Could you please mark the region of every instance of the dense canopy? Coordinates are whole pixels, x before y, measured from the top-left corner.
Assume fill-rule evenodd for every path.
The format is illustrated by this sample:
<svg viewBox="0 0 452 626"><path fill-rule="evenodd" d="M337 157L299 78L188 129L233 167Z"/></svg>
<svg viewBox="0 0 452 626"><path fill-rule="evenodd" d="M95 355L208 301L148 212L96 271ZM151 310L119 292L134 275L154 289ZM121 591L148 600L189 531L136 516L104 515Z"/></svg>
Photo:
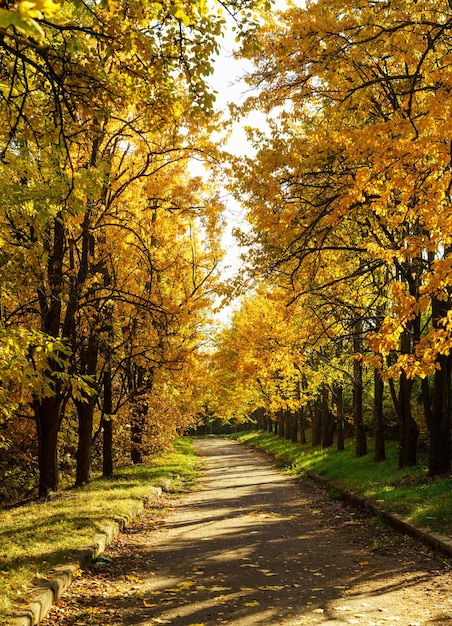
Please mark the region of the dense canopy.
<svg viewBox="0 0 452 626"><path fill-rule="evenodd" d="M450 472L452 304L452 176L452 14L446 0L419 3L322 0L277 11L258 1L208 2L36 2L3 3L0 9L0 339L0 424L1 468L5 497L13 499L37 488L41 497L58 488L61 473L73 475L78 486L90 480L92 463L109 476L117 463L136 462L198 425L254 423L301 440L310 429L313 445L342 447L344 435L355 435L357 456L366 454L369 434L375 437L375 460L384 459L384 435L399 437L399 466L415 465L420 446L428 448L431 476ZM230 107L228 119L244 124L250 111L266 115L266 125L248 130L249 150L241 157L229 155L219 132L223 124L209 82L227 18L236 25L237 57L251 61L249 98ZM249 226L236 233L244 247L242 273L225 282L221 275L224 186L246 210ZM233 316L217 331L213 315L220 302L236 302ZM204 162L206 175L194 175L193 160Z"/></svg>

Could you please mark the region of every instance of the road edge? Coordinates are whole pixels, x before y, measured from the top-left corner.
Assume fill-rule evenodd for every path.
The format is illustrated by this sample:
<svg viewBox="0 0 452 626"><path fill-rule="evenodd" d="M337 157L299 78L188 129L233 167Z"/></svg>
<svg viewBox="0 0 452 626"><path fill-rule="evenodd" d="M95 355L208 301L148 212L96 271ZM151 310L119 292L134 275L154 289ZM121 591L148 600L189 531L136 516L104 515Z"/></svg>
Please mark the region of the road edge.
<svg viewBox="0 0 452 626"><path fill-rule="evenodd" d="M129 514L118 519L94 536L92 544L76 553L68 562L55 567L48 578L32 589L30 593L31 599L26 609L17 611L11 616L7 618L6 626L37 626L44 618L50 609L59 599L77 575L80 569L88 565L101 554L117 535L141 514L144 509L157 505L162 494L162 487L153 487L146 498L130 509Z"/></svg>
<svg viewBox="0 0 452 626"><path fill-rule="evenodd" d="M333 482L321 475L309 472L305 472L293 475L297 480L301 480L305 478L313 480L317 484L326 489L339 495L341 500L374 516L381 518L386 525L401 533L411 537L419 541L428 546L437 553L446 557L452 560L452 537L438 533L426 527L418 526L407 520L400 514L382 509L361 494L347 489ZM276 456L264 448L245 442L235 441L240 445L244 445L255 451L259 451L277 463L278 459Z"/></svg>
<svg viewBox="0 0 452 626"><path fill-rule="evenodd" d="M418 526L405 519L400 514L383 510L360 494L343 488L320 475L309 473L303 474L325 488L339 493L342 500L351 505L379 517L389 526L398 531L420 541L445 556L452 559L452 538L433 531L429 528Z"/></svg>

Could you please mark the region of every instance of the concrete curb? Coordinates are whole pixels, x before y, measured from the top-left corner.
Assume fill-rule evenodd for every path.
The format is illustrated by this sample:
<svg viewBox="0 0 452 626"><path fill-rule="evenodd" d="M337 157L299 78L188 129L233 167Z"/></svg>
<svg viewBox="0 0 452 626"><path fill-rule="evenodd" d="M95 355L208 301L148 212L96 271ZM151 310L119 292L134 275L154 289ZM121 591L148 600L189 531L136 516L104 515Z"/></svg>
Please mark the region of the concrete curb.
<svg viewBox="0 0 452 626"><path fill-rule="evenodd" d="M427 545L435 551L442 554L448 558L452 558L452 538L432 531L428 528L417 526L406 520L399 514L382 510L377 506L359 494L348 490L343 489L322 476L310 473L304 475L306 476L325 488L339 493L343 501L380 518L389 526L396 530L413 538Z"/></svg>
<svg viewBox="0 0 452 626"><path fill-rule="evenodd" d="M117 535L142 513L144 509L156 505L161 497L162 491L161 487L154 487L146 498L131 509L128 515L118 519L95 536L92 544L76 553L68 563L55 567L52 571L48 579L44 580L31 591L31 600L26 610L19 612L15 615L10 617L6 623L9 626L36 626L45 616L54 603L57 602L76 576L79 569L86 566L101 554Z"/></svg>
<svg viewBox="0 0 452 626"><path fill-rule="evenodd" d="M360 494L343 488L332 482L323 476L313 473L306 472L298 475L298 479L307 478L312 480L324 488L338 493L343 501L374 516L379 517L390 527L399 532L415 539L423 543L428 546L436 552L452 559L452 537L435 532L428 528L417 526L406 520L398 513L390 512L383 510ZM253 445L249 445L253 450L263 452L274 461L278 460L273 454L264 449Z"/></svg>

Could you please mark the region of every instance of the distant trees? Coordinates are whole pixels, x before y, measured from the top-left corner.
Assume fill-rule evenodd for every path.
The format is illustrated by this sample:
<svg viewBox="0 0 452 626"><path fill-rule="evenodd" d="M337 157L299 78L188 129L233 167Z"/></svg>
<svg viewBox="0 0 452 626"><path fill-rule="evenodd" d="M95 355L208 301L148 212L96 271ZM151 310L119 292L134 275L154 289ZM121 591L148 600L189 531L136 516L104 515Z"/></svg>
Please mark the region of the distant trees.
<svg viewBox="0 0 452 626"><path fill-rule="evenodd" d="M365 451L360 421L361 365L373 366L388 384L400 425L400 466L415 464L419 424L414 418L413 390L421 397L429 438L431 476L450 472L450 350L451 346L450 205L450 99L451 75L450 8L447 2L427 2L415 7L410 3L389 4L324 0L270 16L259 35L258 45L251 39L241 52L256 64L248 82L256 91L243 108L244 114L255 108L267 113L270 132L249 131L257 154L252 158L234 162L236 196L246 203L254 231L244 239L254 246L253 267L287 291L286 303L292 302L292 317L298 327L309 324L311 315L319 318L322 324L308 344L306 356L326 354L320 343L330 344L329 355L339 345L353 357L354 417L357 430L357 454Z"/></svg>

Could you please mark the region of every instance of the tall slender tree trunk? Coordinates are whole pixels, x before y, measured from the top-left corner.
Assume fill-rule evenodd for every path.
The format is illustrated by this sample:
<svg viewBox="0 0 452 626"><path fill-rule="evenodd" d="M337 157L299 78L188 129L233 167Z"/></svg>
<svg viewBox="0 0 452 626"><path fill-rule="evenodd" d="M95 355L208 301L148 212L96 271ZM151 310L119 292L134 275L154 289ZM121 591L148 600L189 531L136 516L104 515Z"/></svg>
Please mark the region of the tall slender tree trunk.
<svg viewBox="0 0 452 626"><path fill-rule="evenodd" d="M451 421L452 399L451 385L452 355L439 355L438 360L439 369L435 370L433 377L433 389L430 395L428 378L424 379L422 388L426 420L429 432L429 476L439 476L449 474L451 467ZM432 315L434 327L438 327L440 320L444 319L451 307L449 301L441 301L435 298L432 302Z"/></svg>
<svg viewBox="0 0 452 626"><path fill-rule="evenodd" d="M78 417L78 436L77 461L75 486L79 487L90 482L91 478L92 439L93 435L94 410L96 401L96 398L90 398L88 402L76 402L77 413Z"/></svg>
<svg viewBox="0 0 452 626"><path fill-rule="evenodd" d="M39 497L46 497L51 492L57 491L59 487L58 448L58 434L60 429L62 409L64 402L59 382L53 381L49 372L49 380L54 389L54 396L45 398L35 398L33 402L33 408L37 431L38 449L39 484L38 491ZM49 228L48 247L47 279L49 283L40 285L36 291L40 309L42 331L55 338L60 337L60 328L62 312L63 262L65 254L65 232L63 215L59 213L53 221L53 238L50 236L52 228ZM49 364L54 372L63 370L61 364L51 360Z"/></svg>
<svg viewBox="0 0 452 626"><path fill-rule="evenodd" d="M323 384L322 393L322 436L321 436L323 448L331 447L334 442L334 436L336 425L334 414L332 412L329 405L329 391L327 386Z"/></svg>
<svg viewBox="0 0 452 626"><path fill-rule="evenodd" d="M272 416L268 413L266 411L267 417L267 430L269 433L273 433L273 421Z"/></svg>
<svg viewBox="0 0 452 626"><path fill-rule="evenodd" d="M357 458L367 454L367 443L363 417L363 380L361 363L355 358L353 364L353 416L355 428L355 451ZM362 352L362 320L358 319L355 323L353 341L353 347L355 355Z"/></svg>
<svg viewBox="0 0 452 626"><path fill-rule="evenodd" d="M337 433L337 450L342 452L345 448L344 433L344 410L343 393L343 389L342 384L335 384L333 390L334 403L336 407Z"/></svg>
<svg viewBox="0 0 452 626"><path fill-rule="evenodd" d="M412 416L411 400L413 381L407 378L405 372L402 372L399 378L399 392L395 407L397 411L399 420L399 468L413 466L417 464L417 445L419 430L416 422ZM408 331L403 331L401 338L401 354L410 354L411 350L411 340Z"/></svg>
<svg viewBox="0 0 452 626"><path fill-rule="evenodd" d="M305 444L307 443L306 434L306 422L305 415L306 407L303 406L299 408L297 412L298 416L299 427L300 437L300 443Z"/></svg>
<svg viewBox="0 0 452 626"><path fill-rule="evenodd" d="M104 417L103 424L103 435L102 444L103 462L102 471L103 477L108 478L114 476L113 451L113 420L111 414Z"/></svg>
<svg viewBox="0 0 452 626"><path fill-rule="evenodd" d="M142 447L144 427L148 410L148 406L145 400L136 401L133 412L133 416L131 426L131 442L132 446L131 451L131 459L133 464L142 463L143 459L142 452ZM206 422L206 434L211 434L208 429L209 427Z"/></svg>
<svg viewBox="0 0 452 626"><path fill-rule="evenodd" d="M285 436L285 425L284 412L282 409L278 409L278 436L284 438Z"/></svg>
<svg viewBox="0 0 452 626"><path fill-rule="evenodd" d="M449 474L451 467L451 359L451 355L442 355L438 358L440 369L435 371L434 378L434 384L432 396L432 417L429 429L429 476L439 476Z"/></svg>
<svg viewBox="0 0 452 626"><path fill-rule="evenodd" d="M46 497L52 492L58 491L59 487L58 444L58 438L60 422L60 414L62 403L61 398L57 397L51 397L35 400L34 405L35 419L37 431L38 447L38 457L39 477L38 496L42 498Z"/></svg>
<svg viewBox="0 0 452 626"><path fill-rule="evenodd" d="M313 408L312 421L311 442L313 447L317 446L321 444L322 432L322 398L320 395L315 399Z"/></svg>
<svg viewBox="0 0 452 626"><path fill-rule="evenodd" d="M111 364L112 358L112 346L114 341L113 320L113 307L109 305L106 309L106 322L108 325L108 346L105 355L106 364L103 376L103 395L102 440L102 471L103 477L108 478L112 477L114 473L113 450L113 390ZM108 286L109 281L107 269L104 268L105 272L104 282Z"/></svg>
<svg viewBox="0 0 452 626"><path fill-rule="evenodd" d="M75 403L77 411L78 423L78 439L77 462L75 486L79 487L90 482L91 478L91 467L94 413L97 399L97 395L93 394L84 401L77 400ZM99 345L97 334L91 333L84 348L80 350L80 363L79 365L81 373L94 377L96 375L99 351Z"/></svg>
<svg viewBox="0 0 452 626"><path fill-rule="evenodd" d="M297 443L298 441L299 421L297 412L291 414L291 425L292 423L291 432L291 439L292 443Z"/></svg>
<svg viewBox="0 0 452 626"><path fill-rule="evenodd" d="M384 430L383 405L384 383L380 371L376 369L374 371L374 420L375 442L374 459L377 463L386 460Z"/></svg>
<svg viewBox="0 0 452 626"><path fill-rule="evenodd" d="M399 380L399 411L400 434L399 451L399 468L417 465L417 445L419 430L417 425L412 416L411 399L413 381L407 378L406 374L403 371Z"/></svg>
<svg viewBox="0 0 452 626"><path fill-rule="evenodd" d="M293 438L293 415L290 411L286 409L284 412L286 425L285 436L287 440L292 440Z"/></svg>

